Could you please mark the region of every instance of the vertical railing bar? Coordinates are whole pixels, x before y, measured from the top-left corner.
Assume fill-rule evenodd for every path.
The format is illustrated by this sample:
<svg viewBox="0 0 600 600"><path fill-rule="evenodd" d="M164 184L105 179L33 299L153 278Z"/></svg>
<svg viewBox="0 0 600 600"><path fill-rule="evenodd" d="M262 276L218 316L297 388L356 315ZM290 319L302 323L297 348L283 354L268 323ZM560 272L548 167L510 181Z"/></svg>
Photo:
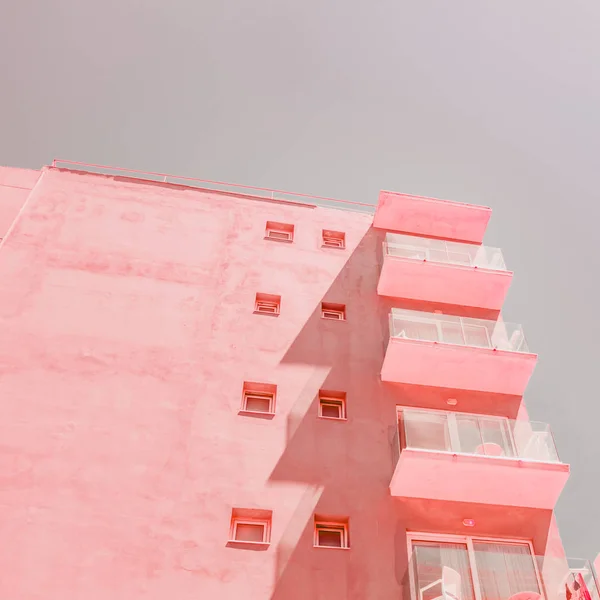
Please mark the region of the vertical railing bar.
<svg viewBox="0 0 600 600"><path fill-rule="evenodd" d="M485 442L483 436L481 424L481 417L476 417L476 421L478 429L479 435L481 441L481 445L483 452L484 455L488 455L485 446Z"/></svg>

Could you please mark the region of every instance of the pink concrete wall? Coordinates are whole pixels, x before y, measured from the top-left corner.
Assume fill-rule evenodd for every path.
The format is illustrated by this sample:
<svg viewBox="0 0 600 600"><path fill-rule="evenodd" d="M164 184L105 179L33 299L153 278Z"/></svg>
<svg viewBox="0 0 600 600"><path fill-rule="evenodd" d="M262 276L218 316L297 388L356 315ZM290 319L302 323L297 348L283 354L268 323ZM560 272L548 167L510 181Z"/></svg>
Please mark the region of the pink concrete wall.
<svg viewBox="0 0 600 600"><path fill-rule="evenodd" d="M381 372L382 381L419 385L424 385L461 390L522 396L534 369L537 358L534 354L489 349L399 338L390 338Z"/></svg>
<svg viewBox="0 0 600 600"><path fill-rule="evenodd" d="M499 271L454 265L445 265L430 261L416 260L385 256L377 289L380 295L425 302L436 302L452 306L458 306L496 311L501 309L512 279L512 272Z"/></svg>
<svg viewBox="0 0 600 600"><path fill-rule="evenodd" d="M553 509L567 481L569 473L569 466L561 463L530 462L513 459L463 455L405 448L401 452L390 487L392 495L405 497L424 498L438 498L443 500L487 504L545 509Z"/></svg>
<svg viewBox="0 0 600 600"><path fill-rule="evenodd" d="M0 395L4 402L0 426L0 532L1 597L22 600L130 600L176 598L180 600L247 598L258 600L358 599L398 600L407 560L405 529L460 531L464 516L476 515L478 534L530 536L543 553L552 512L515 508L510 517L496 507L420 499L404 503L390 496L397 405L404 401L401 387L380 382L389 308L377 295L379 234L371 229L369 215L246 199L164 185L46 170L0 251ZM232 508L273 510L271 545L263 552L227 547ZM243 380L277 384L276 417L267 420L238 415ZM313 549L313 514L349 517L351 550ZM318 389L347 391L347 422L334 422L317 418ZM266 220L293 223L296 229L293 245L263 240ZM256 292L282 295L280 317L253 314ZM347 304L347 322L323 321L320 314L321 300ZM347 250L320 248L322 228L346 232Z"/></svg>
<svg viewBox="0 0 600 600"><path fill-rule="evenodd" d="M50 170L35 189L22 216L0 252L0 299L3 418L0 423L1 529L7 543L0 548L0 597L13 598L82 599L193 598L397 598L398 590L393 549L396 518L388 491L391 463L387 426L395 423L395 399L384 392L378 377L384 347L376 294L376 245L367 215L239 199L166 186L141 184ZM226 547L232 507L273 509L272 544L265 553ZM272 382L278 385L276 417L269 421L238 415L243 380ZM312 549L313 512L350 517L351 551ZM318 419L315 401L319 388L348 391L348 422L339 423ZM289 222L297 226L293 245L262 240L266 220ZM256 292L282 294L281 316L275 319L252 314ZM347 251L320 249L321 228L346 231ZM346 302L348 322L322 321L320 301Z"/></svg>
<svg viewBox="0 0 600 600"><path fill-rule="evenodd" d="M465 204L457 202L427 198L386 191L382 191L379 196L379 200L373 224L377 228L385 230L470 243L481 244L491 215L491 209L487 207Z"/></svg>
<svg viewBox="0 0 600 600"><path fill-rule="evenodd" d="M31 190L39 178L40 172L34 170L4 167L0 167L0 238L4 237L25 201Z"/></svg>

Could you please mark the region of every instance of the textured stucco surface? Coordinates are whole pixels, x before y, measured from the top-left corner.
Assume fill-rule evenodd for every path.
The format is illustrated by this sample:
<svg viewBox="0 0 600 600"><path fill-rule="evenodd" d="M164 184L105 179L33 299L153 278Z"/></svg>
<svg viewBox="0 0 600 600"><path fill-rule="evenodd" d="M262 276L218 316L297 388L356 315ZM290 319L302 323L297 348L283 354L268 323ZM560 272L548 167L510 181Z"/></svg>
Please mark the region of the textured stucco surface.
<svg viewBox="0 0 600 600"><path fill-rule="evenodd" d="M0 390L4 412L0 424L0 536L8 543L0 544L0 596L22 600L45 599L102 600L229 598L398 600L407 564L406 529L464 533L463 518L476 518L476 535L526 537L533 540L538 553L560 546L550 511L390 497L397 403L444 404L448 390L384 384L379 378L388 336L387 316L393 302L377 296L381 232L371 229L371 216L336 210L296 206L51 169L45 170L0 250ZM227 546L231 513L235 507L273 511L271 545L261 553ZM277 384L276 415L271 421L238 414L244 380ZM350 551L313 549L313 514L350 518ZM334 422L317 418L318 389L347 391L348 421ZM263 240L267 219L296 225L293 245ZM276 318L253 314L255 293L281 294L281 315ZM322 228L346 231L346 250L321 249L320 236ZM346 303L347 322L321 320L320 302ZM494 409L512 417L514 402ZM474 399L465 391L462 409Z"/></svg>

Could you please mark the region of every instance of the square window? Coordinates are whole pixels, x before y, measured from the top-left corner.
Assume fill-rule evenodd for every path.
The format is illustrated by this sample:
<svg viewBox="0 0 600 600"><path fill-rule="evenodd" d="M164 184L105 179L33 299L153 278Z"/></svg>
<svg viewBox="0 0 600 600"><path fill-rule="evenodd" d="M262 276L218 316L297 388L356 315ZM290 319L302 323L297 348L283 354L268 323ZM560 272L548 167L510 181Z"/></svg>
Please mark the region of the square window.
<svg viewBox="0 0 600 600"><path fill-rule="evenodd" d="M253 509L233 508L232 513L229 536L228 546L242 548L265 549L270 542L271 532L272 511L260 509Z"/></svg>
<svg viewBox="0 0 600 600"><path fill-rule="evenodd" d="M275 411L276 386L271 384L247 382L244 382L241 412L268 415L273 415Z"/></svg>
<svg viewBox="0 0 600 600"><path fill-rule="evenodd" d="M253 412L258 412L271 413L272 411L273 398L272 394L267 394L251 393L252 392L245 394L245 410Z"/></svg>
<svg viewBox="0 0 600 600"><path fill-rule="evenodd" d="M321 390L319 393L319 416L331 419L335 419L346 420L346 394L343 392L336 392Z"/></svg>
<svg viewBox="0 0 600 600"><path fill-rule="evenodd" d="M337 522L315 521L315 530L314 545L317 547L338 548L349 549L348 522Z"/></svg>
<svg viewBox="0 0 600 600"><path fill-rule="evenodd" d="M265 542L267 527L267 523L265 522L244 521L236 519L235 518L233 526L233 538L235 541L250 542L258 542L260 543Z"/></svg>
<svg viewBox="0 0 600 600"><path fill-rule="evenodd" d="M322 247L336 248L341 249L345 249L345 233L336 231L328 230L322 230Z"/></svg>
<svg viewBox="0 0 600 600"><path fill-rule="evenodd" d="M270 221L267 221L266 225L265 238L266 239L285 242L293 242L294 230L294 225Z"/></svg>
<svg viewBox="0 0 600 600"><path fill-rule="evenodd" d="M261 293L256 293L255 308L254 313L261 314L266 314L274 316L278 316L280 312L281 296Z"/></svg>
<svg viewBox="0 0 600 600"><path fill-rule="evenodd" d="M341 304L328 303L324 302L322 304L322 318L332 320L340 320L342 321L346 319L346 309L345 305Z"/></svg>

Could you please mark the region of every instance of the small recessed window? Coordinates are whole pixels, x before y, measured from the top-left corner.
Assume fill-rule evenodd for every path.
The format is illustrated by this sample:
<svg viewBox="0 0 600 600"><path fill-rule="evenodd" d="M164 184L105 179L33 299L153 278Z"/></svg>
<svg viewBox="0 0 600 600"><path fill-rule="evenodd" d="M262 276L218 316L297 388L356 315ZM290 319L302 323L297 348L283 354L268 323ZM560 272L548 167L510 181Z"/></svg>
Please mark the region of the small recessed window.
<svg viewBox="0 0 600 600"><path fill-rule="evenodd" d="M240 412L244 413L268 415L273 415L275 412L276 386L271 384L248 382L244 382L243 391L242 406Z"/></svg>
<svg viewBox="0 0 600 600"><path fill-rule="evenodd" d="M336 231L328 230L322 230L322 246L325 247L343 249L345 248L345 233Z"/></svg>
<svg viewBox="0 0 600 600"><path fill-rule="evenodd" d="M343 392L338 392L321 390L319 394L319 416L324 418L346 420L346 394Z"/></svg>
<svg viewBox="0 0 600 600"><path fill-rule="evenodd" d="M322 318L326 319L335 320L340 320L342 321L346 319L346 309L345 305L341 304L328 303L324 302L322 304Z"/></svg>
<svg viewBox="0 0 600 600"><path fill-rule="evenodd" d="M262 546L266 546L270 543L271 529L272 511L259 509L242 509L234 508L232 512L229 539L228 545L235 547Z"/></svg>
<svg viewBox="0 0 600 600"><path fill-rule="evenodd" d="M235 519L233 526L233 539L236 541L262 543L266 542L266 538L268 527L268 523L264 521L251 521Z"/></svg>
<svg viewBox="0 0 600 600"><path fill-rule="evenodd" d="M266 225L265 238L266 239L285 242L292 242L294 235L294 225L270 221L267 221Z"/></svg>
<svg viewBox="0 0 600 600"><path fill-rule="evenodd" d="M337 548L341 548L345 549L349 548L348 523L344 522L315 521L315 531L314 544L316 547Z"/></svg>
<svg viewBox="0 0 600 600"><path fill-rule="evenodd" d="M280 314L281 296L261 293L257 293L255 301L255 313L264 314L275 316Z"/></svg>

